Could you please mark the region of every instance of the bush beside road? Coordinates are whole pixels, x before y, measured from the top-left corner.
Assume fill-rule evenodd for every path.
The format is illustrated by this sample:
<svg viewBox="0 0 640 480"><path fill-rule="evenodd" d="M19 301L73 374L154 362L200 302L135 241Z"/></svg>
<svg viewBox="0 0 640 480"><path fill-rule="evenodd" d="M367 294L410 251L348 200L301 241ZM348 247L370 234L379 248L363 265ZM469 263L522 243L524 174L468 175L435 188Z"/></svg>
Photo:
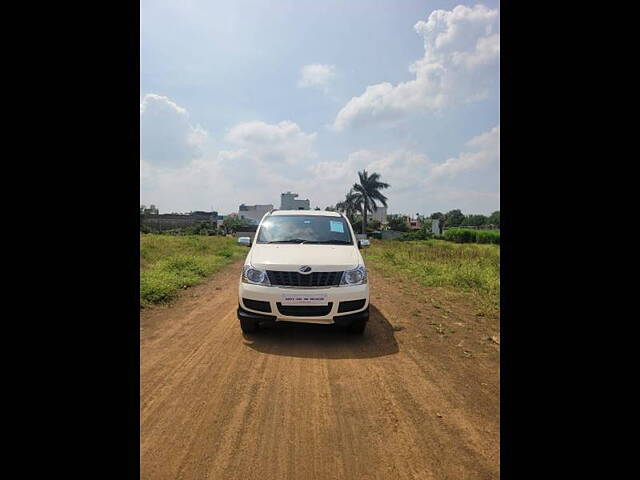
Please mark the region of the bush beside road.
<svg viewBox="0 0 640 480"><path fill-rule="evenodd" d="M382 273L406 281L412 281L424 286L441 288L458 293L471 294L479 303L481 311L486 314L499 314L499 290L500 286L499 269L500 246L490 244L458 244L447 241L434 239L414 241L372 240L371 247L362 251L368 267L379 269ZM246 255L247 249L237 244L236 239L227 237L190 235L182 236L143 234L140 238L140 307L146 307L160 303L165 303L174 299L179 290L199 283L206 277L218 271L224 266ZM475 234L480 231L469 230Z"/></svg>
<svg viewBox="0 0 640 480"><path fill-rule="evenodd" d="M444 239L458 243L468 243L491 244L500 244L500 230L480 230L460 228L450 228L452 229L445 230L443 235Z"/></svg>
<svg viewBox="0 0 640 480"><path fill-rule="evenodd" d="M431 287L439 287L458 293L471 294L478 302L481 313L499 315L500 273L500 245L458 244L440 240L407 241L379 240L373 239L370 248L363 254L368 268L379 269L383 274L392 276L403 281L416 282L421 285Z"/></svg>
<svg viewBox="0 0 640 480"><path fill-rule="evenodd" d="M193 235L177 236L150 234L141 234L140 239L140 306L145 307L172 300L179 290L199 283L207 276L216 272L226 265L246 255L247 251L246 247L239 246L234 238L219 236L211 236Z"/></svg>

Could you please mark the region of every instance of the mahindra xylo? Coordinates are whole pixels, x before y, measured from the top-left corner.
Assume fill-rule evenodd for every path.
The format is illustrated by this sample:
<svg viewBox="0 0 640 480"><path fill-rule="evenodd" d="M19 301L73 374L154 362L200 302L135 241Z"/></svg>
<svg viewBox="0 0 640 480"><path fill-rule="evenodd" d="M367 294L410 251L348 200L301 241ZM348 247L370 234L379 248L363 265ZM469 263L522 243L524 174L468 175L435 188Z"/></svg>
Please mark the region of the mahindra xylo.
<svg viewBox="0 0 640 480"><path fill-rule="evenodd" d="M252 242L250 237L239 237L238 242L251 248L246 258L239 284L239 304L237 313L242 331L246 333L255 332L261 322L294 322L343 325L354 333L362 334L369 317L369 288L365 266L359 249L369 245L368 240L358 240L348 219L342 214L328 211L294 210L273 210L262 218Z"/></svg>

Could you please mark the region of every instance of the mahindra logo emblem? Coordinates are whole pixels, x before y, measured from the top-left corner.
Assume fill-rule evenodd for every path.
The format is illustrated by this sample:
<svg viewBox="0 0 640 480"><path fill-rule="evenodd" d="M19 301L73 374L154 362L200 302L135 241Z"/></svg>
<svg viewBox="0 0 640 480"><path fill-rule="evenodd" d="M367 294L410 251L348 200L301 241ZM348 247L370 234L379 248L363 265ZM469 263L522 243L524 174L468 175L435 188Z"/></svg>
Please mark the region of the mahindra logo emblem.
<svg viewBox="0 0 640 480"><path fill-rule="evenodd" d="M309 266L302 266L299 268L299 272L303 274L307 274L311 273L312 268Z"/></svg>

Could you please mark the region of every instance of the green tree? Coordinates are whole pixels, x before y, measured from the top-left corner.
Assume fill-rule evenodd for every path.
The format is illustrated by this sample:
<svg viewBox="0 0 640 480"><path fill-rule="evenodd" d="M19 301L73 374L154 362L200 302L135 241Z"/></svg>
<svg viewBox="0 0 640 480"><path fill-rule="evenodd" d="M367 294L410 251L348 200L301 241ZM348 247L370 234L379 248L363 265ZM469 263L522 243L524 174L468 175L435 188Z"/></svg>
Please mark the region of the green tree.
<svg viewBox="0 0 640 480"><path fill-rule="evenodd" d="M341 202L336 203L336 207L337 211L344 213L350 220L356 212L360 210L360 206L362 202L362 196L358 193L352 189L345 195L345 199Z"/></svg>
<svg viewBox="0 0 640 480"><path fill-rule="evenodd" d="M488 219L488 224L489 224L493 225L500 229L500 211L494 211L490 216Z"/></svg>
<svg viewBox="0 0 640 480"><path fill-rule="evenodd" d="M236 215L227 215L223 221L223 227L226 233L234 233L240 230L244 227L250 226L250 222L246 219L242 218Z"/></svg>
<svg viewBox="0 0 640 480"><path fill-rule="evenodd" d="M388 219L388 224L390 229L393 230L403 232L407 232L409 229L406 223L406 217L402 216L394 217Z"/></svg>
<svg viewBox="0 0 640 480"><path fill-rule="evenodd" d="M450 211L445 214L445 221L444 226L449 227L457 227L461 225L465 218L460 209L455 209Z"/></svg>
<svg viewBox="0 0 640 480"><path fill-rule="evenodd" d="M362 216L356 213L349 217L349 221L354 229L355 234L356 233L363 233L361 229L362 227Z"/></svg>
<svg viewBox="0 0 640 480"><path fill-rule="evenodd" d="M465 217L460 226L470 226L479 227L483 225L488 225L488 218L484 215L480 215L472 214Z"/></svg>
<svg viewBox="0 0 640 480"><path fill-rule="evenodd" d="M376 230L380 230L381 224L381 222L377 220L374 220L370 221L367 227L367 232L373 231Z"/></svg>
<svg viewBox="0 0 640 480"><path fill-rule="evenodd" d="M361 195L362 203L361 207L362 217L362 232L366 232L367 218L367 212L373 213L378 207L375 201L379 201L383 206L387 207L387 198L379 191L390 187L390 185L384 182L379 182L380 175L374 172L370 176L365 169L361 172L358 172L360 182L353 185L353 190Z"/></svg>

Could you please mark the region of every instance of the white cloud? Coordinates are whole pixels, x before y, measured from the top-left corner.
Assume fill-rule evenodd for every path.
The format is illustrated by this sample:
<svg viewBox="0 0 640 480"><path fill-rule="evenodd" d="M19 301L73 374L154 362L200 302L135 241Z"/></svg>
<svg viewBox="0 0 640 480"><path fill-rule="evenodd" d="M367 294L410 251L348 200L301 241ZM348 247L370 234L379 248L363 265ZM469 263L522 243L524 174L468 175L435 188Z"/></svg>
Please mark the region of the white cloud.
<svg viewBox="0 0 640 480"><path fill-rule="evenodd" d="M347 192L358 179L357 172L363 170L380 173L382 181L390 184L390 188L384 190L383 194L389 198L388 203L391 212L406 211L411 211L423 195L432 164L426 155L408 150L399 150L388 152L365 150L359 150L348 155L345 161L318 162L309 168L310 177L322 179L311 191L325 200L326 204L333 204L342 200Z"/></svg>
<svg viewBox="0 0 640 480"><path fill-rule="evenodd" d="M225 180L225 172L215 157L211 158L199 158L182 167L170 169L155 167L146 168L146 177L141 179L141 204L156 204L162 213L175 212L187 212L195 210L208 210L212 208L220 212L226 211L234 204L240 190L236 184Z"/></svg>
<svg viewBox="0 0 640 480"><path fill-rule="evenodd" d="M278 163L282 162L292 164L308 160L317 156L313 149L316 133L306 134L295 122L283 121L277 124L269 124L258 120L237 125L230 129L225 138L228 142L245 150L246 155L257 160L270 163Z"/></svg>
<svg viewBox="0 0 640 480"><path fill-rule="evenodd" d="M207 138L207 132L199 126L191 124L187 110L173 102L168 97L155 94L146 94L140 103L140 151L141 163L153 165L174 166L183 165L202 155L202 147Z"/></svg>
<svg viewBox="0 0 640 480"><path fill-rule="evenodd" d="M357 181L357 171L364 170L380 173L382 181L390 184L390 188L382 192L388 197L389 211L396 213L432 213L436 211L447 211L454 208L460 208L467 213L489 213L499 208L499 194L492 181L488 181L480 174L488 174L491 179L495 179L495 173L490 168L499 166L500 156L500 126L496 127L473 138L466 143L466 150L442 163L434 163L424 154L408 150L399 150L388 152L361 150L352 153L343 161L321 161L309 167L310 174L314 177L323 179L313 191L324 198L341 200L350 187ZM473 187L450 183L458 177L467 172L474 172Z"/></svg>
<svg viewBox="0 0 640 480"><path fill-rule="evenodd" d="M423 154L405 150L399 150L387 153L367 150L359 150L348 155L347 161L325 162L319 162L310 167L310 171L317 177L330 181L339 182L343 189L347 189L357 181L357 171L365 169L370 172L374 171L381 174L382 181L389 183L393 186L395 191L402 189L409 189L422 181L427 176L431 164L428 158Z"/></svg>
<svg viewBox="0 0 640 480"><path fill-rule="evenodd" d="M413 27L424 39L425 56L410 66L409 71L415 75L415 79L394 86L387 82L368 86L363 94L350 100L339 112L334 122L334 127L339 130L372 122L393 120L412 112L441 109L456 104L479 100L486 97L490 88L498 83L499 75L500 36L499 29L499 11L482 5L471 7L459 5L450 11L440 10L433 11L426 22L421 20Z"/></svg>
<svg viewBox="0 0 640 480"><path fill-rule="evenodd" d="M500 126L496 126L491 130L473 138L466 145L474 151L468 152L463 152L458 156L447 159L444 163L436 165L432 171L432 178L443 177L453 177L463 172L481 169L490 165L498 165L500 161Z"/></svg>
<svg viewBox="0 0 640 480"><path fill-rule="evenodd" d="M302 67L300 73L300 78L298 82L298 87L304 88L307 87L314 87L321 88L327 91L329 83L335 76L335 66L331 65L317 64L310 64Z"/></svg>
<svg viewBox="0 0 640 480"><path fill-rule="evenodd" d="M141 158L141 204L155 203L163 212L163 208L179 211L214 208L225 213L236 211L240 203L269 203L278 204L281 192L288 190L299 190L302 195L313 189L315 179L311 179L306 170L311 160L317 157L314 147L316 133L305 133L297 124L288 121L272 124L258 121L239 124L230 129L224 139L228 145L216 153L209 145L203 144L204 155L176 168L167 168L162 165L154 165Z"/></svg>
<svg viewBox="0 0 640 480"><path fill-rule="evenodd" d="M314 184L307 172L307 167L318 156L314 149L316 133L305 133L295 122L283 121L273 125L260 121L253 121L236 125L228 131L225 140L236 148L221 151L216 160L223 170L225 180L236 187L243 194L235 196L238 202L253 203L272 203L279 206L280 193L288 190L299 191L303 195L313 189Z"/></svg>
<svg viewBox="0 0 640 480"><path fill-rule="evenodd" d="M203 154L177 165L167 165L141 158L141 204L157 204L162 211L184 211L213 208L222 213L236 211L240 203L273 203L277 208L281 192L289 190L297 192L304 198L311 198L312 208L317 205L323 208L340 200L357 179L357 171L364 169L381 174L382 180L392 186L383 192L389 197L390 212L424 213L460 207L466 212L488 212L499 208L499 193L490 188L487 192L482 190L482 175L488 172L493 177L489 167L499 165L499 126L472 138L460 154L439 164L434 163L425 154L405 149L386 151L360 150L352 152L342 161L319 160L315 148L316 134L304 132L299 125L289 121L272 124L259 121L240 123L230 129L224 138L225 144L221 150L214 150L204 136L199 142ZM473 185L452 184L463 172L473 172ZM180 114L180 107L163 99L162 104ZM189 133L190 129L183 129L183 134Z"/></svg>

